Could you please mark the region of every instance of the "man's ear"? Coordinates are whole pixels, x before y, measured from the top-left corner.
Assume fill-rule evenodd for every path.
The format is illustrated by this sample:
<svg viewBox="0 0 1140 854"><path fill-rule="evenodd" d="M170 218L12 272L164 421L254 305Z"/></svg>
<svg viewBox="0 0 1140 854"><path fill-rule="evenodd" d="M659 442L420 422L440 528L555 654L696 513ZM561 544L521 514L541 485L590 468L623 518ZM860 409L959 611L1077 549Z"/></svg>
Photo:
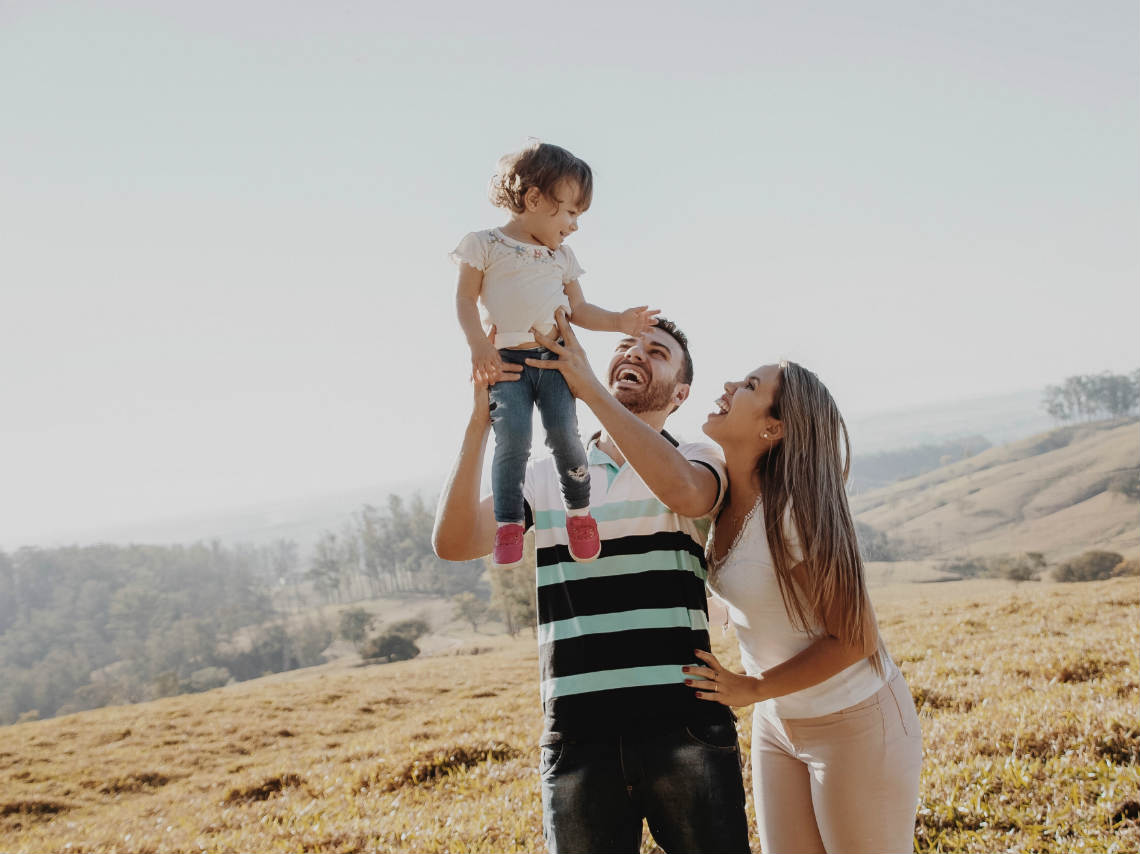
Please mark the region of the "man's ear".
<svg viewBox="0 0 1140 854"><path fill-rule="evenodd" d="M680 406L689 396L691 388L689 384L683 383L678 383L673 390L672 402L675 408Z"/></svg>

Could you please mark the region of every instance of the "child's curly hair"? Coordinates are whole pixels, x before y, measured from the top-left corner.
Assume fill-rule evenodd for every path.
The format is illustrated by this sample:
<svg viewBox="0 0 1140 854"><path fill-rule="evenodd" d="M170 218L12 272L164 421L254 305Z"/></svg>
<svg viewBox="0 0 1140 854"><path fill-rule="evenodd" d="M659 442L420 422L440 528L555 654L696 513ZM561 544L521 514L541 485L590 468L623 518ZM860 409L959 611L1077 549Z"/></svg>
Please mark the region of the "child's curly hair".
<svg viewBox="0 0 1140 854"><path fill-rule="evenodd" d="M584 210L589 207L592 197L592 172L588 164L559 146L536 141L522 150L505 155L499 160L489 188L490 201L496 206L520 213L525 212L525 194L532 187L536 187L547 198L557 202L553 192L560 181L567 180L576 183L579 195L573 202Z"/></svg>

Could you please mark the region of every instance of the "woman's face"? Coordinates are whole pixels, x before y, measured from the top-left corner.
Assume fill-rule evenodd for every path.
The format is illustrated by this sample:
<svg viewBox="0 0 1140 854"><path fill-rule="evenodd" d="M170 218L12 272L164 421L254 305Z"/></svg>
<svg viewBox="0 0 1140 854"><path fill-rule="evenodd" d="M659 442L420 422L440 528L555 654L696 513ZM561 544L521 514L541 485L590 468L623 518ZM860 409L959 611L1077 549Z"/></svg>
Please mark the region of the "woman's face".
<svg viewBox="0 0 1140 854"><path fill-rule="evenodd" d="M725 393L715 401L716 409L708 415L702 430L712 439L723 447L727 445L760 446L779 435L780 421L771 417L770 411L780 380L780 369L778 365L765 365L754 370L741 380L724 383Z"/></svg>

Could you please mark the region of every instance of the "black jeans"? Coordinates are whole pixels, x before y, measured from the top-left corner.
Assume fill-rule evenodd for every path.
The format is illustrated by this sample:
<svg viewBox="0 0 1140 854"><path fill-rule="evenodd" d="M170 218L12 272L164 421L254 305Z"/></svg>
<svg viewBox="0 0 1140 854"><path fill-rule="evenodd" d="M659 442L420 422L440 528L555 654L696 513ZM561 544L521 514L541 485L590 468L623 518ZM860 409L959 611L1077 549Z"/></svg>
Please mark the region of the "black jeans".
<svg viewBox="0 0 1140 854"><path fill-rule="evenodd" d="M541 764L544 835L551 854L577 854L581 852L639 852L643 820L647 823L655 841L669 854L688 852L750 852L739 746L734 723L694 724L659 734L625 736L602 742L563 741L542 748Z"/></svg>

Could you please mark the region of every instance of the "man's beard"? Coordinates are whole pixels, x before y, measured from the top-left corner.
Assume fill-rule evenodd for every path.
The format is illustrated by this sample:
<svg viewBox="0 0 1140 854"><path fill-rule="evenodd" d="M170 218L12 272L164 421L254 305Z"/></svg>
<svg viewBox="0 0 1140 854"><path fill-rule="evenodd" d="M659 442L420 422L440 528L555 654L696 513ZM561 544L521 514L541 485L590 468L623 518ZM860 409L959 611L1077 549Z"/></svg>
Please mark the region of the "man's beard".
<svg viewBox="0 0 1140 854"><path fill-rule="evenodd" d="M636 414L672 409L672 399L677 384L653 380L649 385L635 389L617 388L613 393L615 398L630 412Z"/></svg>

